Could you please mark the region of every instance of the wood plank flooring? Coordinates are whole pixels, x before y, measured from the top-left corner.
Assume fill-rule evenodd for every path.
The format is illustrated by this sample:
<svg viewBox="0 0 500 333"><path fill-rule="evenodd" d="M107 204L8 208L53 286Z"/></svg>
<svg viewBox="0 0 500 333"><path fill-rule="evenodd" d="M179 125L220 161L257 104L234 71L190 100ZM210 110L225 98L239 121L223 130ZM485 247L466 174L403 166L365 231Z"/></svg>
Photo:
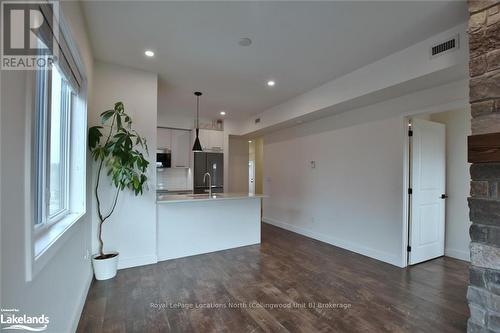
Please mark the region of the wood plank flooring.
<svg viewBox="0 0 500 333"><path fill-rule="evenodd" d="M465 332L469 313L465 297L468 278L468 263L450 258L441 258L405 269L401 269L264 223L262 229L262 244L208 254L161 262L157 264L121 270L115 279L107 281L93 281L78 327L78 333L117 332L268 332Z"/></svg>

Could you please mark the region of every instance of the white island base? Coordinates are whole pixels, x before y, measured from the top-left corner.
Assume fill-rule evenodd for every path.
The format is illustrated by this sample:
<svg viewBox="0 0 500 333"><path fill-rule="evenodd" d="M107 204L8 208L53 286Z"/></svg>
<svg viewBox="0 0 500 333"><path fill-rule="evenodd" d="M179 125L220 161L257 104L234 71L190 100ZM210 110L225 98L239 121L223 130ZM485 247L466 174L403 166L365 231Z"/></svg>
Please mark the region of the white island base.
<svg viewBox="0 0 500 333"><path fill-rule="evenodd" d="M158 243L158 260L161 261L234 248L248 245L259 244L261 240L261 196L229 194L221 194L214 198L208 199L208 196L191 196L187 195L177 196L159 196L157 201Z"/></svg>

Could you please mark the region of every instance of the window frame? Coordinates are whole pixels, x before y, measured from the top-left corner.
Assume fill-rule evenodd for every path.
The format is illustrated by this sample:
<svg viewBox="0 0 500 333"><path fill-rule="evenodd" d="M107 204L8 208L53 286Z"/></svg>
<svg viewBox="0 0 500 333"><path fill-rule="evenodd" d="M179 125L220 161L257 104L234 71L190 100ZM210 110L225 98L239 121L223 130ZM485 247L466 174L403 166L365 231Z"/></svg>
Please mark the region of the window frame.
<svg viewBox="0 0 500 333"><path fill-rule="evenodd" d="M50 156L51 152L50 145L51 122L52 106L52 88L53 70L59 70L54 68L50 70L38 70L36 76L36 105L35 105L37 117L36 122L36 191L36 212L34 222L35 235L39 235L58 222L71 214L70 203L70 169L71 155L70 151L71 141L71 118L74 94L62 73L59 72L62 81L61 86L61 97L60 101L61 105L61 141L60 143L62 172L60 174L62 206L57 212L50 214L50 182L51 178L50 169Z"/></svg>
<svg viewBox="0 0 500 333"><path fill-rule="evenodd" d="M67 83L60 72L62 81L61 88L61 125L62 130L61 137L61 163L63 171L60 175L60 179L62 192L62 208L53 214L50 214L50 208L48 211L46 225L52 225L69 214L70 214L70 209L69 205L70 199L69 197L70 193L70 174L69 170L70 162L70 153L69 148L71 145L71 115L72 111L71 106L72 93ZM46 198L46 205L50 207L50 183L51 179L50 174L50 158L46 160L46 165L48 172L47 177L46 194L49 198ZM49 120L49 125L47 130L49 134L51 130L51 123ZM50 87L52 87L52 75L49 75L50 79ZM49 142L48 157L51 154Z"/></svg>
<svg viewBox="0 0 500 333"><path fill-rule="evenodd" d="M68 214L55 218L50 223L40 223L47 209L46 205L42 204L46 186L37 180L43 179L47 169L47 142L44 136L40 136L40 131L45 131L47 117L38 117L39 105L43 105L42 114L47 115L47 97L49 84L43 85L43 81L48 79L50 73L34 70L27 73L25 106L27 114L27 125L25 131L25 154L30 163L25 166L24 171L25 177L28 181L24 183L26 208L23 219L24 229L25 257L24 268L26 282L32 281L54 257L80 228L80 224L88 220L87 206L88 202L88 196L87 135L88 83L86 75L88 67L83 61L78 46L73 39L70 29L63 16L59 15L58 6L54 6L58 20L56 26L59 48L59 52L67 52L58 58L62 63L63 67L58 66L60 75L67 80L69 89L71 93L68 104L70 110L68 122L67 161L69 166L66 178L67 182ZM91 252L86 241L84 259L89 261ZM71 76L68 80L68 69L63 66L69 67ZM41 91L37 88L41 84L45 87ZM44 138L40 143L39 137Z"/></svg>

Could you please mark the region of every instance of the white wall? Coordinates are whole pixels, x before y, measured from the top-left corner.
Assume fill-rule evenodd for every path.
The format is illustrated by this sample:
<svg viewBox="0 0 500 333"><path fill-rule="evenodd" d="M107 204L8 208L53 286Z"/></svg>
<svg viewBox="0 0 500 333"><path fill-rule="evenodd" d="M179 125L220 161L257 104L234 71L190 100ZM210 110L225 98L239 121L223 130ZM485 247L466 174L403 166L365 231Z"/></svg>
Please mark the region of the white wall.
<svg viewBox="0 0 500 333"><path fill-rule="evenodd" d="M230 167L231 169L230 163L231 155L229 147L230 147L230 137L239 132L239 126L238 122L227 120L224 123L224 182L224 191L229 192L231 188L231 182L235 181L241 184L239 180L231 180L229 173ZM241 187L237 183L236 187ZM241 154L241 151L237 154Z"/></svg>
<svg viewBox="0 0 500 333"><path fill-rule="evenodd" d="M403 155L404 132L401 117L394 117L389 119L342 128L316 132L314 128L318 125L315 122L266 136L264 140L264 155L265 193L271 197L264 200L264 217L266 221L302 234L396 265L401 265L402 224ZM310 161L315 161L316 169L310 168ZM334 118L322 121L334 122Z"/></svg>
<svg viewBox="0 0 500 333"><path fill-rule="evenodd" d="M0 253L0 308L3 304L3 301L2 303L3 298L3 294L2 290L3 288L2 279L3 281L2 274L2 256ZM3 214L1 214L2 191L0 190L0 251L4 252L3 251L2 246L2 226ZM0 124L0 153L0 157L3 156L2 153L2 127ZM2 189L3 188L2 175L2 164L0 161L0 189ZM3 90L2 89L2 72L0 69L0 99ZM2 114L3 107L3 103L0 102L0 120L2 119L1 112ZM4 122L0 122L1 125Z"/></svg>
<svg viewBox="0 0 500 333"><path fill-rule="evenodd" d="M100 113L113 107L115 102L120 101L124 103L126 113L130 115L133 120L133 127L143 136L147 138L150 154L148 158L150 162L148 169L149 187L142 196L137 197L129 191L121 192L115 212L104 225L103 230L104 247L105 251L115 250L120 253L119 268L137 266L156 262L156 168L155 164L156 158L157 94L157 75L155 74L111 64L96 62L94 68L94 96L91 102L89 126L98 124ZM114 189L110 184L109 178L102 178L101 183L102 203L103 207L110 207L112 196ZM93 202L92 244L93 252L96 253L98 248L97 235L97 218L95 202ZM95 173L93 183L95 185Z"/></svg>
<svg viewBox="0 0 500 333"><path fill-rule="evenodd" d="M469 172L470 165L467 161L467 136L471 134L471 117L469 108L444 112L430 115L430 120L446 124L446 191L449 197L446 201L445 254L448 256L469 261L470 257L469 245L470 241L469 230L470 224L467 200L469 196L469 181L470 177Z"/></svg>
<svg viewBox="0 0 500 333"><path fill-rule="evenodd" d="M238 193L248 193L249 188L248 179L249 144L247 139L243 137L230 135L228 142L229 146L227 151L228 157L228 167L226 172L228 175L228 183L225 187L229 192Z"/></svg>
<svg viewBox="0 0 500 333"><path fill-rule="evenodd" d="M90 241L90 215L88 211L91 203L87 203L87 213L70 229L71 237L58 245L60 249L31 281L26 282L24 265L26 256L25 227L24 218L31 208L31 204L25 200L30 179L26 176L25 171L30 165L32 157L24 155L31 143L25 141L30 137L28 119L33 111L31 97L26 95L27 86L33 84L33 77L23 71L3 71L1 78L1 153L1 224L1 264L2 278L0 288L2 292L1 308L17 308L28 315L45 314L51 319L47 332L75 332L92 276L90 260L86 256ZM63 2L61 8L82 57L86 70L88 81L88 95L92 93L92 59L90 46L87 38L85 25L82 19L79 2Z"/></svg>

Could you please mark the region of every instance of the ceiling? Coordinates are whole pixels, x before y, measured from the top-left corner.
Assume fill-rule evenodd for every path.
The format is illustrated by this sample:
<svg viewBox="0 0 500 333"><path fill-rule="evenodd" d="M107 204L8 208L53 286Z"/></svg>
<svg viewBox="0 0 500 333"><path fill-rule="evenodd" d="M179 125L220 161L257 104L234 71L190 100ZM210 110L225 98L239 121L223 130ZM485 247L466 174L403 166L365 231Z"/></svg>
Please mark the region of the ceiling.
<svg viewBox="0 0 500 333"><path fill-rule="evenodd" d="M283 2L243 2L97 1L84 1L83 6L96 59L158 73L159 77L159 112L193 115L195 105L194 90L203 91L200 115L206 118L218 117L221 110L226 111L229 119L244 119L324 83L461 23L467 20L466 2L462 1L417 1ZM252 38L253 44L244 48L237 41L245 37ZM145 49L154 50L155 56L149 59L144 56ZM276 86L271 88L265 83L271 79L276 81Z"/></svg>

